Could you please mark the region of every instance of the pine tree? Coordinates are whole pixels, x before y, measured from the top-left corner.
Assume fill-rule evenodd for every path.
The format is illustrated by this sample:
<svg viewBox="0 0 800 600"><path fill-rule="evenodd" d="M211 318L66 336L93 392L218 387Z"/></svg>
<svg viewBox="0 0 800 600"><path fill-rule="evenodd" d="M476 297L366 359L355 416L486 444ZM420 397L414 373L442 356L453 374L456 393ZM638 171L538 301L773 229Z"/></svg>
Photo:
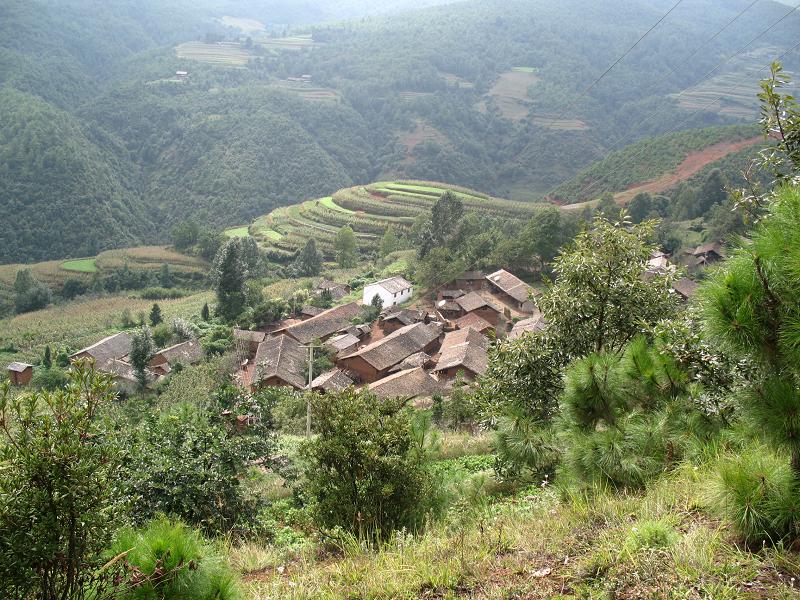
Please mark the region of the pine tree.
<svg viewBox="0 0 800 600"><path fill-rule="evenodd" d="M150 325L154 327L162 323L163 319L160 307L157 303L154 303L151 309L149 317Z"/></svg>
<svg viewBox="0 0 800 600"><path fill-rule="evenodd" d="M453 192L448 190L436 201L432 207L430 219L422 233L418 254L420 258L426 257L433 249L443 247L457 230L459 223L464 215L464 208L463 203Z"/></svg>
<svg viewBox="0 0 800 600"><path fill-rule="evenodd" d="M228 241L217 253L214 264L212 275L216 290L218 303L217 312L224 318L231 321L240 315L244 309L246 304L245 285L247 270L242 260L239 241L235 238Z"/></svg>
<svg viewBox="0 0 800 600"><path fill-rule="evenodd" d="M171 272L168 264L164 263L161 267L159 275L159 286L166 288L170 288L173 286L173 282Z"/></svg>
<svg viewBox="0 0 800 600"><path fill-rule="evenodd" d="M380 252L381 257L384 257L399 249L399 243L394 226L390 224L387 228L382 238Z"/></svg>
<svg viewBox="0 0 800 600"><path fill-rule="evenodd" d="M134 334L131 342L130 361L135 371L136 377L142 388L145 388L147 384L147 367L149 362L153 356L155 348L151 332L149 328L145 326Z"/></svg>
<svg viewBox="0 0 800 600"><path fill-rule="evenodd" d="M42 366L46 369L50 369L53 363L52 362L51 349L48 344L45 348L43 357L42 362Z"/></svg>
<svg viewBox="0 0 800 600"><path fill-rule="evenodd" d="M322 266L322 258L317 250L314 238L308 240L296 259L295 264L298 275L307 277L316 276L321 272Z"/></svg>
<svg viewBox="0 0 800 600"><path fill-rule="evenodd" d="M355 235L352 228L348 225L344 225L337 233L334 243L334 247L337 261L340 267L345 268L351 268L357 264L357 244Z"/></svg>
<svg viewBox="0 0 800 600"><path fill-rule="evenodd" d="M202 320L206 322L210 321L210 311L208 303L206 302L203 306L201 310L201 316Z"/></svg>

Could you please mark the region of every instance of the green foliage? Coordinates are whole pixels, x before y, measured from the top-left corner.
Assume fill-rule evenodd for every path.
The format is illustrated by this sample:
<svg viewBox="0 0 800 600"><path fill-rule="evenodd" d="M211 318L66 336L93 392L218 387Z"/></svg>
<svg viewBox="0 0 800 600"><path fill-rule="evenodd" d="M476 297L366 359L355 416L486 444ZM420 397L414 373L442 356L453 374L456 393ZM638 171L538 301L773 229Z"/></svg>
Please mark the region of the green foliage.
<svg viewBox="0 0 800 600"><path fill-rule="evenodd" d="M131 348L129 356L130 362L134 369L138 381L141 387L145 388L149 382L148 380L147 367L156 350L152 334L150 328L145 326L133 334L131 342Z"/></svg>
<svg viewBox="0 0 800 600"><path fill-rule="evenodd" d="M418 256L421 259L425 258L433 249L443 247L455 232L460 221L464 215L464 204L454 192L448 190L444 192L438 200L432 205L430 216L421 233L419 241Z"/></svg>
<svg viewBox="0 0 800 600"><path fill-rule="evenodd" d="M17 272L13 287L15 295L14 303L16 312L21 313L28 312L41 309L47 306L51 301L52 293L50 289L36 279L31 270L26 268Z"/></svg>
<svg viewBox="0 0 800 600"><path fill-rule="evenodd" d="M336 260L341 268L351 268L355 266L358 259L356 238L352 228L348 225L344 225L337 233L334 243L334 247L336 255Z"/></svg>
<svg viewBox="0 0 800 600"><path fill-rule="evenodd" d="M669 548L675 544L679 539L679 535L676 531L673 525L663 518L659 520L652 520L638 521L631 530L625 542L625 546L629 551L634 552L644 549L658 549Z"/></svg>
<svg viewBox="0 0 800 600"><path fill-rule="evenodd" d="M42 367L49 370L52 366L52 358L51 349L48 344L45 348L44 354L42 360Z"/></svg>
<svg viewBox="0 0 800 600"><path fill-rule="evenodd" d="M381 240L380 252L380 256L384 257L400 249L400 241L397 236L394 225L389 225L386 229Z"/></svg>
<svg viewBox="0 0 800 600"><path fill-rule="evenodd" d="M97 417L98 410L112 399L111 380L80 364L70 373L70 386L55 392L36 392L28 396L11 397L7 383L0 396L0 417L1 429L0 461L3 465L3 475L0 479L0 594L4 597L33 597L51 600L82 597L91 587L99 588L103 585L100 552L106 547L116 519L115 506L110 493L112 480L117 476L116 467L117 452L112 444L112 437Z"/></svg>
<svg viewBox="0 0 800 600"><path fill-rule="evenodd" d="M307 241L295 260L294 267L298 276L305 277L316 276L320 274L322 267L322 258L316 247L316 241L312 238Z"/></svg>
<svg viewBox="0 0 800 600"><path fill-rule="evenodd" d="M212 275L218 302L216 310L218 314L228 321L232 321L241 314L245 307L245 283L247 275L247 271L242 254L242 247L240 238L232 238L220 248L214 260Z"/></svg>
<svg viewBox="0 0 800 600"><path fill-rule="evenodd" d="M393 402L379 401L368 393L350 390L335 394L328 394L313 404L313 421L318 435L303 446L301 453L305 462L306 492L311 501L315 523L326 529L341 528L367 539L386 537L403 527L414 530L423 526L428 488L424 455L415 449L409 415Z"/></svg>
<svg viewBox="0 0 800 600"><path fill-rule="evenodd" d="M63 368L51 368L47 369L36 369L31 380L31 385L38 390L44 390L52 392L62 389L66 386L69 381L67 373Z"/></svg>
<svg viewBox="0 0 800 600"><path fill-rule="evenodd" d="M210 319L210 311L207 301L203 306L201 310L201 319L207 323Z"/></svg>
<svg viewBox="0 0 800 600"><path fill-rule="evenodd" d="M119 532L108 554L110 559L121 556L128 572L119 585L117 598L124 600L239 600L243 598L236 576L220 555L196 532L179 522L172 522L162 517L149 523L140 530L128 529Z"/></svg>
<svg viewBox="0 0 800 600"><path fill-rule="evenodd" d="M160 306L156 302L152 307L149 316L149 321L151 326L155 327L163 322L163 319Z"/></svg>

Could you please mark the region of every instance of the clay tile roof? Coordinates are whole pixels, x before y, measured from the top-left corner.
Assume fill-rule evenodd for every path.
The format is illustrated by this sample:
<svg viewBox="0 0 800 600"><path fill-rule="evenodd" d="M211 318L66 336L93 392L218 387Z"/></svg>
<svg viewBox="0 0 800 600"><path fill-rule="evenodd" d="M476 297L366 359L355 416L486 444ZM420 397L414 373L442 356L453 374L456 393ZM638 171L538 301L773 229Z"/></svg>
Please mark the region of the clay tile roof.
<svg viewBox="0 0 800 600"><path fill-rule="evenodd" d="M308 344L317 339L324 339L336 333L349 326L352 319L360 313L360 306L354 302L329 309L314 317L286 328L284 332L303 344Z"/></svg>
<svg viewBox="0 0 800 600"><path fill-rule="evenodd" d="M236 328L238 329L234 329L234 339L245 342L260 343L264 341L266 337L266 333L258 331L253 331L240 329Z"/></svg>
<svg viewBox="0 0 800 600"><path fill-rule="evenodd" d="M412 284L404 278L400 276L395 276L368 285L376 285L381 287L389 293L399 293L412 287Z"/></svg>
<svg viewBox="0 0 800 600"><path fill-rule="evenodd" d="M401 362L411 355L422 351L430 344L439 337L441 330L441 325L434 323L427 324L417 323L402 327L389 335L351 354L346 358L360 357L378 371L387 369Z"/></svg>
<svg viewBox="0 0 800 600"><path fill-rule="evenodd" d="M508 271L502 269L487 276L486 279L492 284L519 302L524 302L529 300L533 288Z"/></svg>
<svg viewBox="0 0 800 600"><path fill-rule="evenodd" d="M320 375L312 381L311 386L312 390L322 390L325 392L332 392L341 391L353 385L353 381L342 371L338 369L334 369Z"/></svg>
<svg viewBox="0 0 800 600"><path fill-rule="evenodd" d="M138 384L138 379L134 367L129 363L116 359L112 359L103 365L102 372L112 375L114 378ZM148 384L152 383L157 377L152 371L145 368L145 376Z"/></svg>
<svg viewBox="0 0 800 600"><path fill-rule="evenodd" d="M195 364L201 360L203 356L203 350L201 344L195 340L190 340L175 345L160 351L159 354L163 355L169 364L181 363L185 365Z"/></svg>
<svg viewBox="0 0 800 600"><path fill-rule="evenodd" d="M122 332L114 335L109 336L82 350L72 355L71 359L83 354L87 354L93 358L98 366L111 360L122 358L130 353L132 339L131 335L125 332Z"/></svg>
<svg viewBox="0 0 800 600"><path fill-rule="evenodd" d="M440 371L457 367L462 367L477 375L484 374L488 365L488 356L487 352L488 342L484 336L471 328L448 333L445 337L442 347L441 356L434 371Z"/></svg>
<svg viewBox="0 0 800 600"><path fill-rule="evenodd" d="M722 245L718 242L712 242L702 245L698 246L692 253L693 255L698 256L707 254L713 252L719 255L722 255Z"/></svg>
<svg viewBox="0 0 800 600"><path fill-rule="evenodd" d="M475 313L467 313L467 314L455 320L456 326L460 329L464 329L471 328L481 332L493 328L490 323Z"/></svg>
<svg viewBox="0 0 800 600"><path fill-rule="evenodd" d="M502 311L493 303L475 292L471 292L457 299L455 301L461 308L464 312L470 312L484 307L488 307L498 312Z"/></svg>
<svg viewBox="0 0 800 600"><path fill-rule="evenodd" d="M433 395L439 391L440 387L438 382L421 368L414 368L396 373L369 385L369 391L380 398L405 398L428 397Z"/></svg>
<svg viewBox="0 0 800 600"><path fill-rule="evenodd" d="M437 303L437 310L444 311L457 312L461 310L461 306L457 302L453 300L442 300Z"/></svg>
<svg viewBox="0 0 800 600"><path fill-rule="evenodd" d="M442 299L455 299L465 295L465 291L458 289L454 290L442 290Z"/></svg>
<svg viewBox="0 0 800 600"><path fill-rule="evenodd" d="M310 305L302 307L301 314L312 317L316 316L324 312L326 310L323 308L321 308Z"/></svg>
<svg viewBox="0 0 800 600"><path fill-rule="evenodd" d="M405 325L409 325L423 320L423 318L420 314L419 311L407 309L402 309L398 310L388 310L381 318L382 321L387 321L396 320Z"/></svg>
<svg viewBox="0 0 800 600"><path fill-rule="evenodd" d="M304 388L306 383L304 379L303 374L307 361L305 349L295 340L285 335L278 335L267 339L259 345L254 361L256 366L254 382L259 382L269 378L275 377L297 388Z"/></svg>
<svg viewBox="0 0 800 600"><path fill-rule="evenodd" d="M419 352L409 356L400 363L394 366L390 371L391 372L406 370L419 367L423 367L431 360L431 356L424 352Z"/></svg>
<svg viewBox="0 0 800 600"><path fill-rule="evenodd" d="M534 332L543 330L547 327L547 323L542 314L540 312L532 317L516 322L509 334L509 339L517 339L527 332Z"/></svg>
<svg viewBox="0 0 800 600"><path fill-rule="evenodd" d="M13 362L8 365L7 370L10 371L19 373L24 371L29 368L33 368L34 366L26 363L18 362Z"/></svg>
<svg viewBox="0 0 800 600"><path fill-rule="evenodd" d="M700 285L688 278L683 278L673 283L673 289L681 296L685 299L691 298L696 292Z"/></svg>
<svg viewBox="0 0 800 600"><path fill-rule="evenodd" d="M482 272L478 271L466 271L461 274L454 279L460 281L483 280L485 276Z"/></svg>
<svg viewBox="0 0 800 600"><path fill-rule="evenodd" d="M338 352L351 348L360 342L360 338L349 333L345 333L331 338L325 344Z"/></svg>

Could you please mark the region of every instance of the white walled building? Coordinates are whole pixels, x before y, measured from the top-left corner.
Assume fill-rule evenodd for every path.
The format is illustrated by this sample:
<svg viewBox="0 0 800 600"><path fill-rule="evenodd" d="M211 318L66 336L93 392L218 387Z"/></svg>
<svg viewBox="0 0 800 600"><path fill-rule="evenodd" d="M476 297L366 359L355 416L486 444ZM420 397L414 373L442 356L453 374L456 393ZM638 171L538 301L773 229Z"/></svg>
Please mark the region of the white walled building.
<svg viewBox="0 0 800 600"><path fill-rule="evenodd" d="M413 292L413 285L401 276L396 276L366 285L363 291L363 304L367 305L371 303L373 298L377 295L382 299L384 308L398 305L408 301L412 298Z"/></svg>

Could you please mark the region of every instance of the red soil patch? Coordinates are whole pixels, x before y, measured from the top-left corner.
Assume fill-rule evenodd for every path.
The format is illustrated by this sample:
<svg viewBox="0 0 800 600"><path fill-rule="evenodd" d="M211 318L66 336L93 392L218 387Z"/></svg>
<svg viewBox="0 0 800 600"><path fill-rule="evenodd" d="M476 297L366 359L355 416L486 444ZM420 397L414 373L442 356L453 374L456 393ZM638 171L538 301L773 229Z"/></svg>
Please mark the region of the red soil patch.
<svg viewBox="0 0 800 600"><path fill-rule="evenodd" d="M656 194L664 191L683 181L687 180L699 172L710 163L717 161L732 153L754 145L764 138L760 136L735 142L723 142L709 146L702 150L690 153L678 167L675 171L665 174L658 178L649 182L634 184L626 190L615 194L615 200L620 204L626 204L638 194L646 192L652 194Z"/></svg>

